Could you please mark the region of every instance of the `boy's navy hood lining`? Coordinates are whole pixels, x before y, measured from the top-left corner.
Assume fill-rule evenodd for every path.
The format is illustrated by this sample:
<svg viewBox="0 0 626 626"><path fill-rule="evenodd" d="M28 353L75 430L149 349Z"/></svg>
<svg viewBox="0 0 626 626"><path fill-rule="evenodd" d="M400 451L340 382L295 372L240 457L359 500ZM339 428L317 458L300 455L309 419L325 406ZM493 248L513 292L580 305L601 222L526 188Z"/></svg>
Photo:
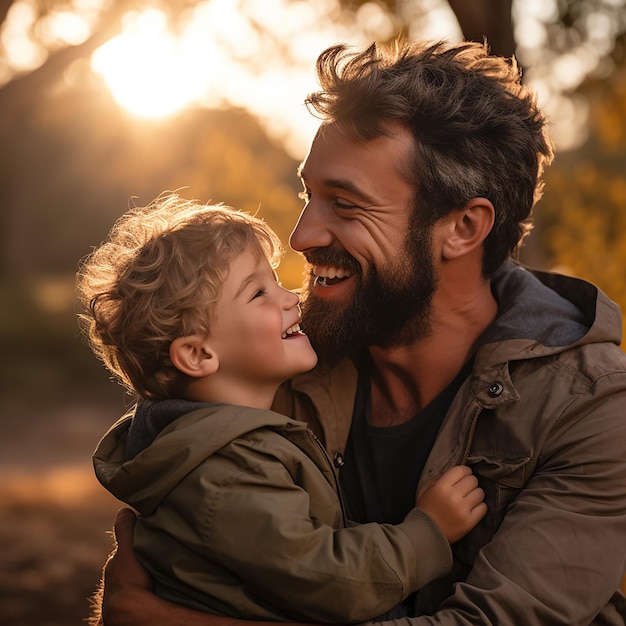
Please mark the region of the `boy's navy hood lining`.
<svg viewBox="0 0 626 626"><path fill-rule="evenodd" d="M126 445L126 460L132 459L151 444L156 438L160 432L181 416L200 408L214 406L214 403L207 403L178 399L170 399L158 401L151 401L141 398L137 402L128 433Z"/></svg>

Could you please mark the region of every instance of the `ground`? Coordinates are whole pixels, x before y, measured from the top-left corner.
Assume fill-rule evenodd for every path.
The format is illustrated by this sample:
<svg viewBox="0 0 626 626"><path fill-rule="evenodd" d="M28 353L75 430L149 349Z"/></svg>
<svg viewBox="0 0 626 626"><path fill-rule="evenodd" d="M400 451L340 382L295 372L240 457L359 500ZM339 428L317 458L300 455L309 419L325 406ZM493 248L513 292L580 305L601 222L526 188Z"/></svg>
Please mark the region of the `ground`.
<svg viewBox="0 0 626 626"><path fill-rule="evenodd" d="M96 482L90 462L91 453L102 433L119 414L119 407L101 407L73 406L55 408L46 412L23 412L15 409L0 416L0 469L3 478L0 485L0 623L4 626L71 626L84 624L90 612L89 598L98 584L102 566L112 545L110 530L115 512L121 505Z"/></svg>

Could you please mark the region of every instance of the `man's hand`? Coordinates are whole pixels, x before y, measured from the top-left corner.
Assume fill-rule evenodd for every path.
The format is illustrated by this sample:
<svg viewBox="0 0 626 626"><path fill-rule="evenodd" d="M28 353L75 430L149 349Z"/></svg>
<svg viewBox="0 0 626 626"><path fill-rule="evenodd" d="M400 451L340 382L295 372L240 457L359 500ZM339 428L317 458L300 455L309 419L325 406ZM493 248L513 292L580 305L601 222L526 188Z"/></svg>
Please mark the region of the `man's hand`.
<svg viewBox="0 0 626 626"><path fill-rule="evenodd" d="M184 607L166 602L153 593L153 580L136 558L133 549L133 538L136 516L131 509L118 510L114 525L115 550L109 557L104 567L102 601L102 620L98 626L156 626L160 625L175 626L268 626L268 622L245 622L221 616L217 616L191 610Z"/></svg>
<svg viewBox="0 0 626 626"><path fill-rule="evenodd" d="M133 551L133 534L136 521L136 517L132 510L124 508L118 511L114 525L115 548L104 566L102 608L102 620L104 625L121 626L128 624L138 624L135 614L145 601L145 597L156 599L152 592L152 580L147 572L137 560Z"/></svg>
<svg viewBox="0 0 626 626"><path fill-rule="evenodd" d="M468 466L456 466L451 468L438 478L424 486L418 493L415 506L425 511L436 521L450 543L458 541L473 528L487 512L487 507L484 501L484 491L478 486L478 482Z"/></svg>

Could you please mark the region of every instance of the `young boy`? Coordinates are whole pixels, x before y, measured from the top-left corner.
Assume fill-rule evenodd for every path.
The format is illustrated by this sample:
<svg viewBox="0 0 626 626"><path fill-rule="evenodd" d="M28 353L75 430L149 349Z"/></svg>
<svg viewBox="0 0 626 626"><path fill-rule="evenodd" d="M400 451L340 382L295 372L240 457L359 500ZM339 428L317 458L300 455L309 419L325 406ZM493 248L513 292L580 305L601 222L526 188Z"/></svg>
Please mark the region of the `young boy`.
<svg viewBox="0 0 626 626"><path fill-rule="evenodd" d="M295 620L344 623L365 621L392 609L414 590L448 571L452 562L449 544L465 535L486 512L482 493L468 467L454 467L417 497L416 506L399 525L351 524L345 519L334 470L320 442L306 425L269 410L280 383L315 366L318 358L300 327L299 296L279 286L274 272L281 250L280 242L264 221L223 206L205 206L169 193L144 208L132 209L115 224L106 242L85 259L79 272L79 294L86 311L79 318L94 352L131 392L139 396L136 408L117 422L101 441L93 457L97 477L110 492L140 512L135 534L136 553L155 580L155 592L166 600L211 613L261 620Z"/></svg>

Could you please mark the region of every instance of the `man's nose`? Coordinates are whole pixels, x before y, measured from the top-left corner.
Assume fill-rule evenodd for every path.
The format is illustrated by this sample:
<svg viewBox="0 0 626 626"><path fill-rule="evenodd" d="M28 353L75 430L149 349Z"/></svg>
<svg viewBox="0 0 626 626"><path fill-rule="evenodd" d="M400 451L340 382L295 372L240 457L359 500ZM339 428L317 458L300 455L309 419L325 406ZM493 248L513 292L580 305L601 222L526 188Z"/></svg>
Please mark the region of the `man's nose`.
<svg viewBox="0 0 626 626"><path fill-rule="evenodd" d="M332 233L330 229L329 216L324 216L322 211L318 205L311 200L305 207L302 212L295 227L290 236L289 242L292 249L301 252L311 249L330 246L333 240Z"/></svg>

